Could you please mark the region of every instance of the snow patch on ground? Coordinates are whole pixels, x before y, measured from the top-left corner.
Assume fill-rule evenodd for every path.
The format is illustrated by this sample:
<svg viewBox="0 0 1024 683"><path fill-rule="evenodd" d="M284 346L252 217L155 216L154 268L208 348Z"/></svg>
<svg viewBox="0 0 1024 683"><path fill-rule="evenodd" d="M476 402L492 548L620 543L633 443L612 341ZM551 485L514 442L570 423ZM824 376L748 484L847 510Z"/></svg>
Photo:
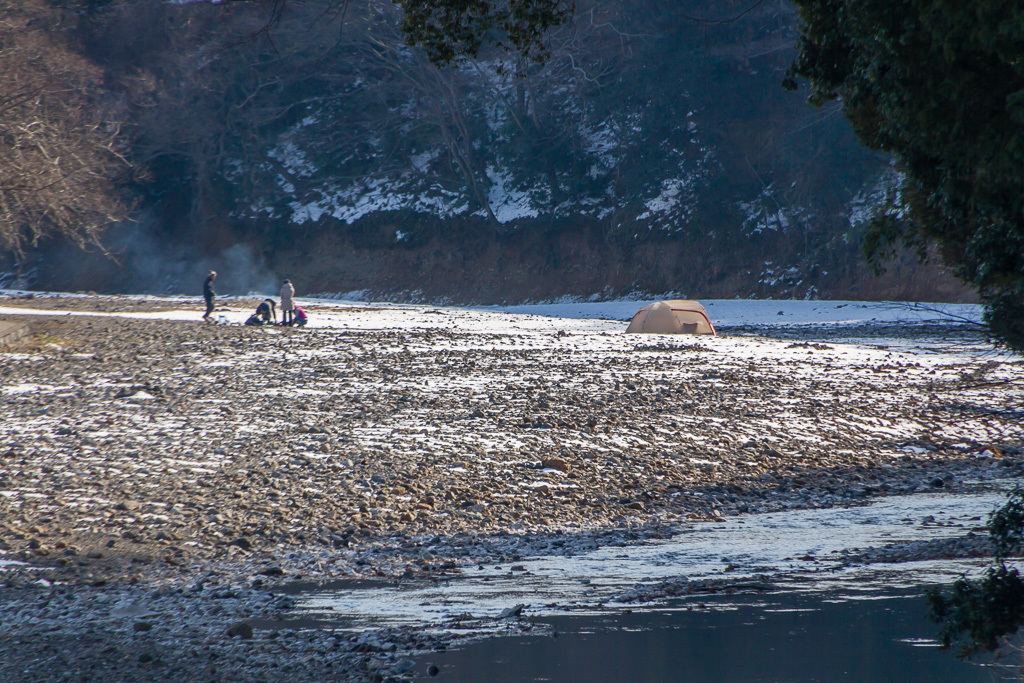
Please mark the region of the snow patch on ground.
<svg viewBox="0 0 1024 683"><path fill-rule="evenodd" d="M319 307L319 315L311 319L310 326L348 328L355 324L369 329L434 327L439 324L450 325L452 316L469 329L503 332L524 329L539 331L624 331L625 325L641 307L658 300L645 298L626 298L609 301L579 301L567 297L555 301L503 306L447 307L443 309L450 316L438 316L438 306L369 302L366 289L341 294L299 299ZM968 321L980 324L984 307L974 304L919 304L911 302L860 302L854 301L709 299L701 301L716 327L760 326L769 328L780 326L858 326L868 324L914 324ZM167 302L174 310L150 312L103 312L75 311L74 315L174 320L196 320L195 301L184 297L161 297L145 296L140 299ZM58 316L72 315L69 311L0 306L0 315L35 315ZM227 322L244 322L251 310L223 310ZM357 306L363 313L355 316L345 309ZM20 290L0 290L0 294L26 294Z"/></svg>

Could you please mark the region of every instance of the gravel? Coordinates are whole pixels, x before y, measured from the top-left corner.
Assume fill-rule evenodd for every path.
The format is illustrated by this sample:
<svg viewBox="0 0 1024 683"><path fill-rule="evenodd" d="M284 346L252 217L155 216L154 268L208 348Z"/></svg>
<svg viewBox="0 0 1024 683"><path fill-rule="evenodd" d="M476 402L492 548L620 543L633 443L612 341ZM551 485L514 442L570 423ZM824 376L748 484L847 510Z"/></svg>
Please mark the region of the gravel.
<svg viewBox="0 0 1024 683"><path fill-rule="evenodd" d="M314 630L282 633L259 625L288 609L270 590L288 581L450 576L467 567L644 538L741 513L857 504L874 496L959 487L968 479L1020 477L1024 471L1020 418L1024 367L1020 360L988 353L911 353L849 345L735 336L710 342L627 335L459 331L457 313L436 309L453 324L427 329L268 329L174 321L26 315L34 336L0 352L0 559L21 562L0 571L1 673L18 680L194 678L380 680L409 678L408 655L441 646L437 637L407 629L356 635ZM130 305L117 297L48 298L0 300L3 306L118 311ZM158 310L168 304L130 299L131 310ZM973 540L956 552L979 553Z"/></svg>

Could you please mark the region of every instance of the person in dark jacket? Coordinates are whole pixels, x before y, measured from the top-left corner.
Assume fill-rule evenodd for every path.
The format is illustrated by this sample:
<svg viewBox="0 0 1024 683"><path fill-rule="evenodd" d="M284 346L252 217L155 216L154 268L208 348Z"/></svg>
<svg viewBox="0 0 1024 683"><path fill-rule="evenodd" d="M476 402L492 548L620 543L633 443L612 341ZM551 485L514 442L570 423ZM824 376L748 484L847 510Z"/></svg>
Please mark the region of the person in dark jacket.
<svg viewBox="0 0 1024 683"><path fill-rule="evenodd" d="M256 310L255 315L262 319L263 323L272 323L276 324L276 305L273 299L268 298L260 303Z"/></svg>
<svg viewBox="0 0 1024 683"><path fill-rule="evenodd" d="M211 270L204 282L203 289L203 294L206 305L206 311L202 318L207 322L214 322L210 315L214 309L214 304L216 293L213 288L213 283L217 276L216 271Z"/></svg>

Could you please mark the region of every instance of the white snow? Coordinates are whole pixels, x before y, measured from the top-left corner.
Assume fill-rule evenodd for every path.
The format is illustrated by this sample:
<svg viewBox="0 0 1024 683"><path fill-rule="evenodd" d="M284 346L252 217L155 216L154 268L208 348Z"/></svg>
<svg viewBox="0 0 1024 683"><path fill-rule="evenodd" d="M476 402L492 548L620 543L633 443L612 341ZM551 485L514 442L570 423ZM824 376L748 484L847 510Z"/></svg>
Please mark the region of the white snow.
<svg viewBox="0 0 1024 683"><path fill-rule="evenodd" d="M456 327L463 331L507 333L513 331L556 332L560 330L579 333L624 331L625 324L640 308L656 299L622 299L611 301L562 301L504 306L454 307L365 302L365 291L347 293L344 300L302 298L318 312L310 317L310 327L370 329ZM802 325L856 326L866 324L922 323L931 321L948 322L958 319L981 322L982 306L972 304L923 304L908 302L883 302L725 299L701 301L716 327ZM0 315L86 316L173 320L198 320L197 304L184 297L142 297L149 300L167 302L173 310L153 312L103 312L52 310L0 306ZM226 323L241 323L250 315L251 310L223 310ZM19 293L1 289L0 293Z"/></svg>
<svg viewBox="0 0 1024 683"><path fill-rule="evenodd" d="M431 162L440 155L440 150L433 150L410 156L410 162L415 169L420 172L426 172L428 169Z"/></svg>
<svg viewBox="0 0 1024 683"><path fill-rule="evenodd" d="M722 327L748 325L770 326L781 325L805 325L824 324L857 325L868 323L922 322L928 320L950 320L951 315L980 322L982 307L970 304L920 304L909 302L868 302L846 301L760 300L701 300L715 325ZM630 320L638 309L654 300L619 300L602 302L568 302L527 304L484 309L566 318Z"/></svg>
<svg viewBox="0 0 1024 683"><path fill-rule="evenodd" d="M759 197L749 202L741 201L737 203L738 208L746 214L743 225L747 235L755 235L765 231L771 231L776 232L785 231L791 227L794 219L802 213L803 209L796 207L788 207L784 209L780 206L774 195L774 190L772 184L764 187Z"/></svg>
<svg viewBox="0 0 1024 683"><path fill-rule="evenodd" d="M892 215L898 218L904 217L906 209L902 199L902 190L905 179L905 175L891 168L883 174L871 188L858 193L850 202L848 219L850 226L855 228L868 223L880 208L888 215ZM891 194L894 198L894 206L885 206L887 199Z"/></svg>
<svg viewBox="0 0 1024 683"><path fill-rule="evenodd" d="M521 218L532 218L538 215L537 209L533 207L529 193L512 187L512 179L505 173L489 165L485 171L492 184L488 194L488 203L492 212L500 223L506 223Z"/></svg>
<svg viewBox="0 0 1024 683"><path fill-rule="evenodd" d="M650 218L655 214L663 214L678 208L683 209L683 216L688 216L692 209L694 177L686 177L669 179L662 181L660 194L645 202L646 211L637 216L635 220L645 220Z"/></svg>
<svg viewBox="0 0 1024 683"><path fill-rule="evenodd" d="M371 213L382 211L395 211L407 209L422 213L430 213L444 217L464 213L469 206L462 195L434 185L417 194L397 191L394 179L386 178L373 178L355 183L343 189L327 188L320 194L320 198L312 201L296 200L291 203L292 221L299 224L309 221L317 222L324 214L349 224Z"/></svg>
<svg viewBox="0 0 1024 683"><path fill-rule="evenodd" d="M600 172L606 172L614 168L616 161L615 154L621 145L616 131L607 120L594 130L581 130L582 134L587 144L585 148L586 152L597 157L595 164L591 171L591 175L596 178Z"/></svg>
<svg viewBox="0 0 1024 683"><path fill-rule="evenodd" d="M45 390L50 391L54 389L53 387L30 383L22 383L14 385L3 387L2 388L3 393L10 395L36 392Z"/></svg>
<svg viewBox="0 0 1024 683"><path fill-rule="evenodd" d="M300 177L311 177L316 171L316 167L312 165L306 154L293 143L288 141L282 143L277 147L272 149L268 152L268 156L278 161L292 173Z"/></svg>

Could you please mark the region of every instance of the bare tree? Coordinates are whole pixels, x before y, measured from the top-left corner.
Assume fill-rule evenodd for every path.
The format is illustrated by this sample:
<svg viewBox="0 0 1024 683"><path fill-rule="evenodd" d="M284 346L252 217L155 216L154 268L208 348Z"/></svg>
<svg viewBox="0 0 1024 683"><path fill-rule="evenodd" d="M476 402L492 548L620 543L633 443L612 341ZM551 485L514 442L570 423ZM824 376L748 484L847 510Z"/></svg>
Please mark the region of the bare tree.
<svg viewBox="0 0 1024 683"><path fill-rule="evenodd" d="M103 74L73 49L64 36L61 13L42 0L0 0L0 249L22 256L25 248L48 236L63 236L83 246L90 243L99 246L99 238L105 228L127 216L131 207L119 189L120 181L131 169L121 152L125 142L118 121L95 100L101 90Z"/></svg>

